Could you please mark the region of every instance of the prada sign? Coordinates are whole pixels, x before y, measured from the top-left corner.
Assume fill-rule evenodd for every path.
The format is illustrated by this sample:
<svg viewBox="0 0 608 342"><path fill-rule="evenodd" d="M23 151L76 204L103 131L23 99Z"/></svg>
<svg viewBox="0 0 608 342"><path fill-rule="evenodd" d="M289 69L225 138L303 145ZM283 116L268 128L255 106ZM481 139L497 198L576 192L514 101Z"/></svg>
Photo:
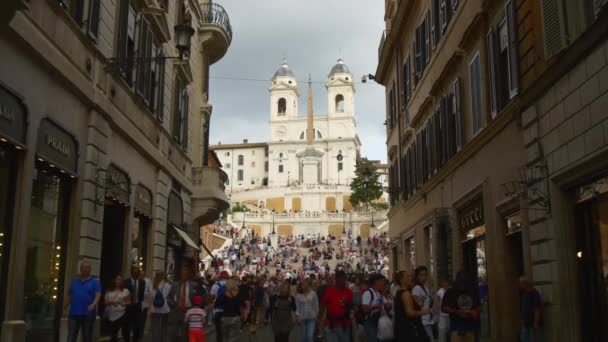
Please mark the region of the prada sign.
<svg viewBox="0 0 608 342"><path fill-rule="evenodd" d="M10 139L19 144L25 145L26 123L26 111L21 101L17 96L0 86L0 135Z"/></svg>
<svg viewBox="0 0 608 342"><path fill-rule="evenodd" d="M147 216L151 218L152 216L152 207L153 209L152 200L152 192L140 184L138 184L136 190L135 205L135 209Z"/></svg>
<svg viewBox="0 0 608 342"><path fill-rule="evenodd" d="M479 198L459 210L458 215L460 227L463 231L468 231L483 225L485 224L484 218L483 203L483 199Z"/></svg>
<svg viewBox="0 0 608 342"><path fill-rule="evenodd" d="M47 119L43 119L40 124L37 141L37 154L49 162L54 164L58 167L75 174L77 173L77 143L73 136L68 133L62 128L51 121Z"/></svg>
<svg viewBox="0 0 608 342"><path fill-rule="evenodd" d="M111 164L107 171L106 186L108 195L109 195L128 205L129 201L130 193L130 179L126 173L118 169L115 165Z"/></svg>

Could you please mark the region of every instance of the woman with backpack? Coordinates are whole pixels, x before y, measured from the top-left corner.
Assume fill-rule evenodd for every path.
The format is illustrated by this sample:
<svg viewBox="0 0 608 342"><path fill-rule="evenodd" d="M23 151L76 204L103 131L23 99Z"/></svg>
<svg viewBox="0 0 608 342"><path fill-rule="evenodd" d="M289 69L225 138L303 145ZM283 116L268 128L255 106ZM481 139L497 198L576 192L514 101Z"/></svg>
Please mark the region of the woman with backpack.
<svg viewBox="0 0 608 342"><path fill-rule="evenodd" d="M415 269L415 279L416 285L411 292L417 304L424 309L432 309L434 299L426 285L428 278L428 269L424 266L420 266ZM432 312L422 317L422 322L424 329L428 336L431 342L435 342L437 332L437 328L435 318Z"/></svg>
<svg viewBox="0 0 608 342"><path fill-rule="evenodd" d="M152 304L151 313L152 335L157 339L154 341L163 342L167 341L167 334L168 318L170 310L169 306L167 302L167 298L171 289L171 284L165 280L165 276L163 272L157 272L154 277L152 293Z"/></svg>

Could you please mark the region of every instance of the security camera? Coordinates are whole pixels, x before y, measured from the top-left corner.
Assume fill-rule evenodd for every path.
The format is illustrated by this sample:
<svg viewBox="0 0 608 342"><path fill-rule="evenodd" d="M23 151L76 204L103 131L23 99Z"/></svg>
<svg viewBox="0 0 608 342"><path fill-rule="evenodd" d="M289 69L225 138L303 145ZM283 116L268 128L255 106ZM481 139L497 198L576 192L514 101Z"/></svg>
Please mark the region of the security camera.
<svg viewBox="0 0 608 342"><path fill-rule="evenodd" d="M368 82L367 81L367 76L363 75L365 76L362 76L361 82L364 83Z"/></svg>

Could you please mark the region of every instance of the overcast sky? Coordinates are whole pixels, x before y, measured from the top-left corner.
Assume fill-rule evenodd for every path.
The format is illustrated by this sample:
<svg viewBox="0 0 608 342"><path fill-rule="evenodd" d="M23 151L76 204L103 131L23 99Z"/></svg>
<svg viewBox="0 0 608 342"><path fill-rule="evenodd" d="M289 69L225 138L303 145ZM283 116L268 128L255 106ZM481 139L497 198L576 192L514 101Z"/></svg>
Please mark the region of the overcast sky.
<svg viewBox="0 0 608 342"><path fill-rule="evenodd" d="M213 1L224 6L229 15L234 34L232 43L225 57L211 67L210 102L213 106L211 134L211 144L224 143L237 143L246 138L251 142L268 141L269 99L268 89L272 75L279 67L284 55L301 85L300 114L306 115L306 83L310 72L313 82L325 82L329 72L339 56L343 58L356 80L355 108L359 135L362 142L362 155L372 159L386 160L385 113L384 88L373 82L359 83L362 75L375 72L377 61L377 49L383 27L383 13L384 1L380 0L218 0ZM327 114L327 99L324 84L313 84L315 114ZM213 77L245 78L267 80L262 82L226 80Z"/></svg>

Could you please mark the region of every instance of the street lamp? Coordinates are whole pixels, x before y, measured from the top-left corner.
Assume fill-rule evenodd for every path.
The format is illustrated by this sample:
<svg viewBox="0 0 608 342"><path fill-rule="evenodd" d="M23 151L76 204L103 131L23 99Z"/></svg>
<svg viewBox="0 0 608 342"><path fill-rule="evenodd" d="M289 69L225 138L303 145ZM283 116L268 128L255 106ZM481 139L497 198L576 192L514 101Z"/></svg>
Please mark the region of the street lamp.
<svg viewBox="0 0 608 342"><path fill-rule="evenodd" d="M376 227L374 223L374 213L372 209L371 214L371 224L370 228L373 229L377 228Z"/></svg>
<svg viewBox="0 0 608 342"><path fill-rule="evenodd" d="M288 173L287 184L288 187L290 184L290 171L286 172Z"/></svg>
<svg viewBox="0 0 608 342"><path fill-rule="evenodd" d="M344 210L342 210L343 212L343 229L342 234L345 235L346 235L346 231L345 222L346 212L345 214Z"/></svg>
<svg viewBox="0 0 608 342"><path fill-rule="evenodd" d="M272 213L272 230L271 234L274 235L276 234L275 229L274 214L275 216L274 210Z"/></svg>

